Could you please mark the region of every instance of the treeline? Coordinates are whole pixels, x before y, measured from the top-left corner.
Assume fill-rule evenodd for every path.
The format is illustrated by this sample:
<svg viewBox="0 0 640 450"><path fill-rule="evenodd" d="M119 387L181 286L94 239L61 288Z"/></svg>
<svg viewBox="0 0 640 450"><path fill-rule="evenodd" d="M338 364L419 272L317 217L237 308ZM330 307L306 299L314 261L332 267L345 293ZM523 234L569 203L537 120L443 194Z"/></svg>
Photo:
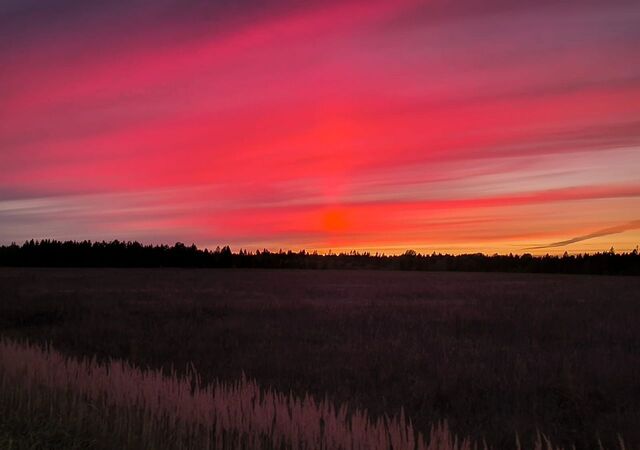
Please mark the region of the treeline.
<svg viewBox="0 0 640 450"><path fill-rule="evenodd" d="M267 250L252 252L241 250L235 253L227 246L213 250L203 249L178 243L172 246L164 245L143 245L137 242L112 241L108 242L39 240L30 240L21 245L14 244L0 247L0 266L31 267L159 267L322 269L369 269L392 270L449 271L513 272L595 274L640 275L640 256L637 250L627 253L606 252L590 254L552 256L512 255L500 255L468 254L460 255L438 254L422 254L409 250L401 255L390 255L353 252L323 255L317 253L284 251L272 252Z"/></svg>

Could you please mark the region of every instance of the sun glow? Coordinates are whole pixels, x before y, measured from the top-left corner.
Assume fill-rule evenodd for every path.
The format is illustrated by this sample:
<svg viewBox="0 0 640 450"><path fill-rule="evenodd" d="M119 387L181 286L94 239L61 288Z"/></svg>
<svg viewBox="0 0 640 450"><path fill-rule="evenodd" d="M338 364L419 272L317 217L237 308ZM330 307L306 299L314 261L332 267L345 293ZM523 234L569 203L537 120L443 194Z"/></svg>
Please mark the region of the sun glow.
<svg viewBox="0 0 640 450"><path fill-rule="evenodd" d="M330 233L339 233L345 231L349 228L349 224L347 211L345 209L337 208L332 208L325 211L322 215L322 229Z"/></svg>

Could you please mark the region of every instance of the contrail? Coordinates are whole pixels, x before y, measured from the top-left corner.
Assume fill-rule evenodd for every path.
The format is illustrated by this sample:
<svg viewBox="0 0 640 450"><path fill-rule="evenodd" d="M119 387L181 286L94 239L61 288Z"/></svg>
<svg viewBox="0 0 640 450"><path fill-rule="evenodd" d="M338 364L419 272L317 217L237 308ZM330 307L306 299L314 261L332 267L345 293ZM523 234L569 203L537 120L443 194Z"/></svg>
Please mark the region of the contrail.
<svg viewBox="0 0 640 450"><path fill-rule="evenodd" d="M625 224L613 227L602 229L589 234L576 237L566 240L543 245L525 248L524 250L534 250L550 248L559 247L586 240L598 237L621 233L629 230L640 229L640 220L635 220Z"/></svg>

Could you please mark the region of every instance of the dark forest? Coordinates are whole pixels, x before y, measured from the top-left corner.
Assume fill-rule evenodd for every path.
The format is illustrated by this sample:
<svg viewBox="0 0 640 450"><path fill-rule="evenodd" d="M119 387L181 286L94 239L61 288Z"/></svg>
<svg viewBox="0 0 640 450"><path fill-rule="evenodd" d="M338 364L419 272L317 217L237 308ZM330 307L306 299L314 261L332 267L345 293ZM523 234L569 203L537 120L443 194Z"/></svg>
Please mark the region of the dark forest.
<svg viewBox="0 0 640 450"><path fill-rule="evenodd" d="M612 249L607 252L571 255L566 253L561 256L552 255L536 256L529 254L490 255L478 254L455 255L434 253L422 254L409 250L400 255L389 255L352 252L321 254L314 252L273 251L266 250L251 252L244 250L233 252L228 245L214 250L200 249L193 245L188 246L179 242L173 245L144 245L138 242L124 242L116 240L109 242L38 240L30 240L21 245L14 244L0 247L0 266L29 267L154 267L304 269L352 269L486 272L543 273L591 274L614 275L640 275L640 256L637 249L631 252L617 253Z"/></svg>

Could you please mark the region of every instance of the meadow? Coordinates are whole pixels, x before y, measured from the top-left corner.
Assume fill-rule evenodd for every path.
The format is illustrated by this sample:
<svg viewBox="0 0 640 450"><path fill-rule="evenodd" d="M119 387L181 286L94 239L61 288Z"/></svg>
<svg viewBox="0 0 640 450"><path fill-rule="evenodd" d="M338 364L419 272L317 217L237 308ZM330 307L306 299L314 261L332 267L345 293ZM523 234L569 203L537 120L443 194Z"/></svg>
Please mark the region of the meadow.
<svg viewBox="0 0 640 450"><path fill-rule="evenodd" d="M606 448L619 448L618 439L621 435L630 450L640 445L640 278L570 275L348 271L169 269L4 269L0 269L0 334L6 338L53 344L57 350L76 358L97 356L97 364L115 358L181 377L194 367L205 382L235 383L244 376L262 386L300 399L309 394L316 400L368 411L371 417L398 416L402 408L417 430L428 436L433 424L446 419L452 432L498 448L514 448L517 435L525 448L534 444L538 430L556 444L584 449L597 448L599 440ZM4 427L11 431L21 424L0 424L0 440Z"/></svg>

